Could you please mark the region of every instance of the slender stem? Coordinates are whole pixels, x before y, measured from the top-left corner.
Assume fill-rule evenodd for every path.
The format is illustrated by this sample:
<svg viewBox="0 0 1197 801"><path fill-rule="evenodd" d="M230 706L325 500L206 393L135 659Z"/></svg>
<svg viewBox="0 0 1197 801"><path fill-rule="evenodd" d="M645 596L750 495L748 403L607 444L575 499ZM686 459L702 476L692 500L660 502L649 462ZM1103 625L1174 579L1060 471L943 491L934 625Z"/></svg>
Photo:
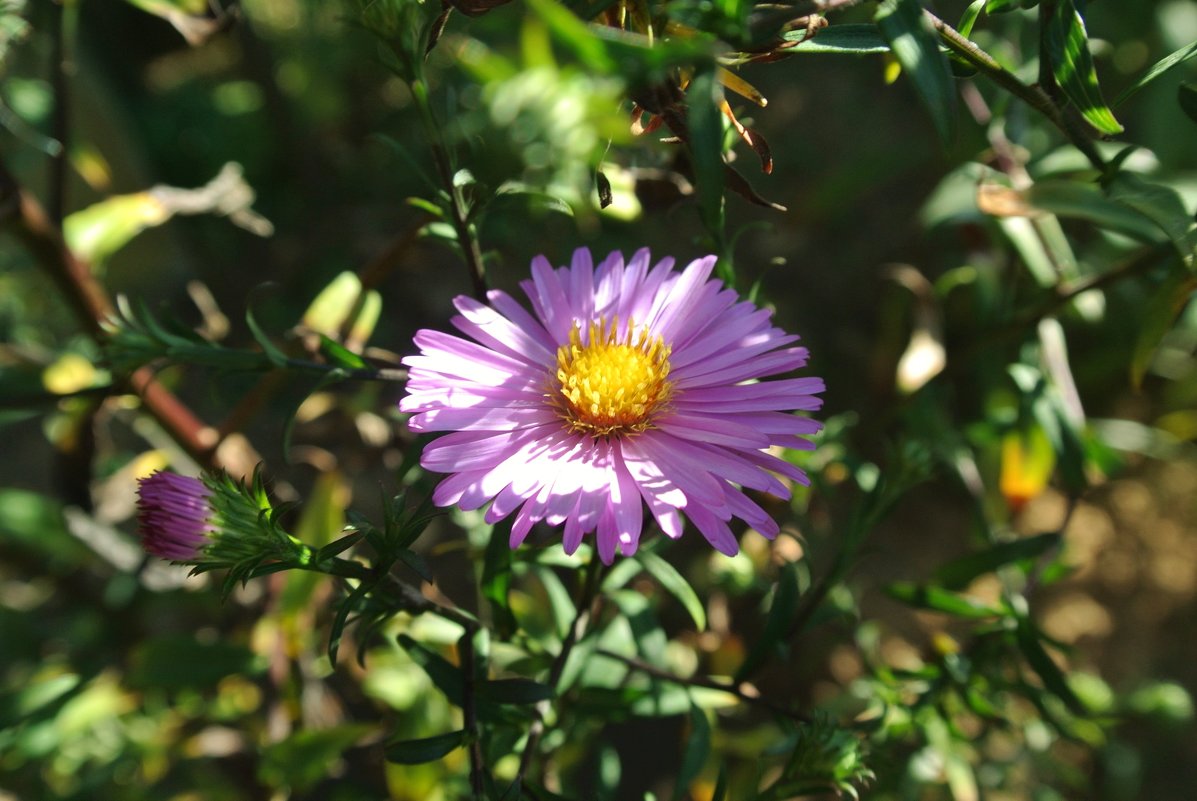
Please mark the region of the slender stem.
<svg viewBox="0 0 1197 801"><path fill-rule="evenodd" d="M548 681L549 686L556 689L569 657L574 647L581 638L589 622L599 586L599 578L602 571L600 562L597 556L592 554L576 606L576 615L568 631L557 656L551 666ZM520 760L515 782L522 784L545 729L545 718L551 707L550 701L543 701L535 707L536 717L529 729L527 739Z"/></svg>
<svg viewBox="0 0 1197 801"><path fill-rule="evenodd" d="M599 649L596 653L605 657L618 661L635 670L658 679L682 686L700 687L728 693L745 702L762 707L776 714L801 722L810 722L809 716L782 707L755 693L745 689L746 684L736 684L704 676L682 677L648 663L604 649Z"/></svg>
<svg viewBox="0 0 1197 801"><path fill-rule="evenodd" d="M484 765L477 716L476 697L475 652L473 640L475 629L468 629L459 641L461 666L463 679L462 698L463 719L468 743L467 749L470 763L469 780L474 801L482 801L485 791L483 778L484 774Z"/></svg>
<svg viewBox="0 0 1197 801"><path fill-rule="evenodd" d="M469 210L461 188L456 182L448 148L443 137L442 129L434 114L429 99L427 86L421 78L414 78L409 85L419 111L437 171L450 202L451 222L456 234L459 246L470 272L474 296L480 300L484 300L488 289L484 262L478 241L469 219Z"/></svg>
<svg viewBox="0 0 1197 801"><path fill-rule="evenodd" d="M1043 89L1025 84L1006 69L990 55L930 11L924 10L925 15L949 50L969 63L973 67L1047 117L1096 168L1104 172L1106 164L1090 137L1071 122L1063 109L1059 107Z"/></svg>

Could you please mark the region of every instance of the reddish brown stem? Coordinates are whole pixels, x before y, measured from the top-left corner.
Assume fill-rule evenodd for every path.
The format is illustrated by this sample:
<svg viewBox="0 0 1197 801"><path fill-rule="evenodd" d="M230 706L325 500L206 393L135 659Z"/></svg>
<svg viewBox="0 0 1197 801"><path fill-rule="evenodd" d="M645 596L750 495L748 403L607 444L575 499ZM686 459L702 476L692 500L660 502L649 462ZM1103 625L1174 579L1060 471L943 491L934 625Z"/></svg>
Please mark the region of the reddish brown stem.
<svg viewBox="0 0 1197 801"><path fill-rule="evenodd" d="M45 269L58 285L80 323L94 339L100 340L103 335L102 323L114 312L113 302L104 287L95 279L88 264L70 250L58 226L52 222L44 209L32 195L25 191L4 165L0 163L0 224L6 224L41 267ZM226 465L217 452L218 440L210 428L180 400L157 380L150 368L141 368L127 380L128 387L141 397L145 409L195 461L207 468L223 468L238 472L246 465Z"/></svg>

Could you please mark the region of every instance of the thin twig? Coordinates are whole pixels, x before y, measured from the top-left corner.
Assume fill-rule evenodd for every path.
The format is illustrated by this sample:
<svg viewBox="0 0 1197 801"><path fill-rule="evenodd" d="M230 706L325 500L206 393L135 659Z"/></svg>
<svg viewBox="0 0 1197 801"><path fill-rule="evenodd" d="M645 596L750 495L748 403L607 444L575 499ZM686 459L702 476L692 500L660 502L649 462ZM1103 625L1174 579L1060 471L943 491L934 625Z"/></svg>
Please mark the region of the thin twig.
<svg viewBox="0 0 1197 801"><path fill-rule="evenodd" d="M682 677L648 663L604 649L598 649L595 653L620 662L633 669L659 679L682 686L700 687L728 693L745 702L762 707L778 715L800 722L810 722L809 716L782 707L757 694L744 689L745 684L735 684L704 676Z"/></svg>

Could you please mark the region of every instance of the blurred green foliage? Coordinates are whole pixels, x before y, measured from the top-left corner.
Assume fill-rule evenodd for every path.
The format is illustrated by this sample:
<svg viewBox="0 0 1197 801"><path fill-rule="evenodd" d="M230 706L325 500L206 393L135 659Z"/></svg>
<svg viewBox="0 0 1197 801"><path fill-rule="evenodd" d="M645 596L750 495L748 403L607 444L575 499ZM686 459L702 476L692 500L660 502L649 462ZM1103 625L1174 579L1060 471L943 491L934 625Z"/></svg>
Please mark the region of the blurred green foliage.
<svg viewBox="0 0 1197 801"><path fill-rule="evenodd" d="M62 799L456 799L471 795L471 762L484 765L483 795L493 798L782 798L837 794L874 799L1122 799L1185 797L1193 784L1195 654L1188 630L1197 593L1195 283L1197 8L1184 0L861 2L476 2L246 0L235 8L174 0L0 2L0 157L15 178L0 190L0 412L6 444L0 484L0 795ZM791 454L816 480L770 510L784 525L775 544L746 532L738 557L714 556L692 542L658 543L603 574L549 544L508 552L505 532L464 511L433 519L418 506L433 484L416 466L421 442L402 427L393 370L418 326L447 318L452 295L517 282L538 252L558 263L578 244L686 256L717 252L724 281L774 307L783 327L803 332L829 388L826 428L814 453ZM165 464L194 472L194 457L120 383L144 364L224 437L224 459L266 460L286 526L318 556L307 570L258 576L221 604L217 587L142 558L132 535L133 479ZM33 198L63 197L65 241L111 294L131 297L97 342L43 269L47 251L30 246L15 202L17 183Z"/></svg>

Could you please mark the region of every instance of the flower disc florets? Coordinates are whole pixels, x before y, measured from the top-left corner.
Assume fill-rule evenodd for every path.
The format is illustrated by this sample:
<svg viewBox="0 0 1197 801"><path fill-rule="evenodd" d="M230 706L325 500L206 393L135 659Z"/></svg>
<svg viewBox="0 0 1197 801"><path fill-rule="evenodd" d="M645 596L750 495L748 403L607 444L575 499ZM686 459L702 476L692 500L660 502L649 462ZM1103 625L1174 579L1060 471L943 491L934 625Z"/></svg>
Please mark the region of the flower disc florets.
<svg viewBox="0 0 1197 801"><path fill-rule="evenodd" d="M651 425L653 414L667 401L671 391L669 355L670 349L659 336L652 339L646 328L635 329L631 323L621 332L618 318L609 323L602 319L590 322L585 343L578 323L572 327L569 342L557 350L557 369L551 398L560 404L563 419L572 431L598 437L619 433L630 434L641 432Z"/></svg>
<svg viewBox="0 0 1197 801"><path fill-rule="evenodd" d="M460 314L451 321L466 337L422 329L414 339L421 352L404 360L410 370L401 410L412 414L408 424L414 432L450 432L424 447L420 463L427 469L449 474L433 492L436 505L476 509L489 504L485 518L491 524L513 514L510 542L516 548L537 522L563 527L564 548L572 554L587 533L595 532L598 555L608 564L618 551L630 556L638 546L646 506L667 536L681 536L684 514L716 549L732 555L739 547L729 522L737 517L768 538L777 535L778 523L743 491L749 488L785 499L791 492L781 478L806 483L806 474L771 450L814 447L805 437L820 430L817 422L790 412L819 409L823 380L811 377L764 380L805 366L807 349L789 346L799 338L772 326L769 314L710 277L716 258L702 258L675 272L672 258L652 265L646 249L626 261L615 252L596 267L588 250L577 250L569 267L555 268L541 256L533 261L531 279L520 284L531 304L530 311L500 290L487 293L489 304L462 296L453 301Z"/></svg>

